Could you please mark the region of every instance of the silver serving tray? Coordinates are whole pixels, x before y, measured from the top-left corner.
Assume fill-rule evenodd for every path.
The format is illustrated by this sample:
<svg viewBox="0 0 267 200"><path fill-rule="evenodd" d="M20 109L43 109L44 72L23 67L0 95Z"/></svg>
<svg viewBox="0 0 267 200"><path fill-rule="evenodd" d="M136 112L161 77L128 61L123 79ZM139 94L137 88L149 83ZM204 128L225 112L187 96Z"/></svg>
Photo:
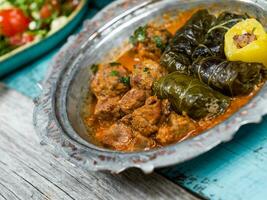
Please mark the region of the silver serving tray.
<svg viewBox="0 0 267 200"><path fill-rule="evenodd" d="M240 12L246 12L259 19L266 25L267 23L267 1L263 0L167 0L146 1L126 0L121 0L113 3L99 13L91 20L86 22L82 32L76 36L70 38L58 54L55 56L43 85L42 95L36 99L36 105L34 113L34 125L41 140L41 144L46 144L50 147L59 155L64 157L76 165L91 170L106 170L118 173L126 169L134 167L139 168L147 173L152 172L155 168L167 166L183 162L208 151L223 142L231 140L237 131L242 125L250 123L259 123L264 115L267 114L267 85L265 85L258 94L249 103L228 119L215 127L193 138L184 141L180 143L144 152L124 153L100 148L90 143L83 139L86 134L86 130L81 118L81 111L82 103L87 93L89 92L88 83L91 77L91 73L89 69L91 64L100 62L111 59L121 51L127 49L127 45L118 46L126 42L129 36L137 27L146 23L160 16L164 13L175 14L182 10L200 6L209 8L211 12L221 11L226 10ZM119 51L114 50L115 46Z"/></svg>

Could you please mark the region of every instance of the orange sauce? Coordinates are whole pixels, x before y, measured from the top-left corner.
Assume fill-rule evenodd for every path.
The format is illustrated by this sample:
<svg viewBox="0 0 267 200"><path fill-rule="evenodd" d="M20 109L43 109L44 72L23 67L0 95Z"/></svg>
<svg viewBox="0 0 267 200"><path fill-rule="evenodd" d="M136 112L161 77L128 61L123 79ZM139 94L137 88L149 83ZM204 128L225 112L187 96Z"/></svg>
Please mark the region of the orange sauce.
<svg viewBox="0 0 267 200"><path fill-rule="evenodd" d="M164 17L164 19L168 22L165 25L165 27L170 33L174 35L176 31L182 27L191 17L199 8L194 8L196 9L192 9L182 12L176 17L173 19L169 19L171 18L167 15L162 16Z"/></svg>
<svg viewBox="0 0 267 200"><path fill-rule="evenodd" d="M164 28L166 28L172 35L176 34L174 33L183 26L199 8L195 9L193 9L182 12L176 17L171 19L170 18L168 15L164 15L163 17L166 22L165 24L164 22ZM134 51L130 50L126 52L122 55L122 56L118 58L117 62L121 63L123 65L131 72L133 71L133 66L141 62L140 58L136 55Z"/></svg>
<svg viewBox="0 0 267 200"><path fill-rule="evenodd" d="M239 97L233 98L229 107L224 114L221 115L211 120L199 121L198 124L199 126L191 136L193 136L197 135L206 130L212 128L220 123L224 121L230 117L236 112L240 109L245 105L255 96L262 86L262 84L253 89L255 90L249 94L250 95Z"/></svg>
<svg viewBox="0 0 267 200"><path fill-rule="evenodd" d="M134 65L135 65L141 62L140 58L137 57L135 53L136 52L134 52L130 50L128 51L121 56L118 60L118 62L122 64L124 66L131 72L133 71L133 69Z"/></svg>

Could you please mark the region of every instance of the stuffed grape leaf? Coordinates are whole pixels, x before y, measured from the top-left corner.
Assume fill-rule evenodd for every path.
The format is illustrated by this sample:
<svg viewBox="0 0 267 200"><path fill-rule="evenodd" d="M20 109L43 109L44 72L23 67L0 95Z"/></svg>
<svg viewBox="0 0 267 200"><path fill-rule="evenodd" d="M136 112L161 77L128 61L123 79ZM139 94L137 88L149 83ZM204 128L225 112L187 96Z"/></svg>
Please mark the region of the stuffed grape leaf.
<svg viewBox="0 0 267 200"><path fill-rule="evenodd" d="M177 31L170 44L166 49L161 58L161 64L167 68L170 72L175 71L179 71L183 73L188 73L188 66L192 63L191 56L196 48L205 40L205 35L213 22L215 18L214 16L209 14L207 10L199 10L194 14L182 28Z"/></svg>
<svg viewBox="0 0 267 200"><path fill-rule="evenodd" d="M245 95L250 93L253 89L255 85L261 81L264 74L266 74L266 70L262 64L257 63L231 62L226 60L224 52L224 36L227 31L230 28L240 21L249 17L246 15L242 15L226 12L221 13L217 18L213 15L209 14L207 10L198 10L182 28L178 30L169 46L165 51L161 58L161 64L167 68L171 72L176 71L182 74L194 76L211 87L229 96Z"/></svg>
<svg viewBox="0 0 267 200"><path fill-rule="evenodd" d="M216 57L208 57L206 58L199 59L191 66L191 71L193 75L203 82L207 84L214 89L219 91L228 96L246 95L250 93L258 83L260 83L265 76L266 72L266 68L262 64L258 63L247 63L239 61L229 61Z"/></svg>
<svg viewBox="0 0 267 200"><path fill-rule="evenodd" d="M212 56L213 55L219 56L225 58L224 49L224 37L227 31L233 26L237 23L249 17L246 15L240 15L232 13L226 12L222 12L218 17L215 22L210 28L207 33L205 37L204 45L209 49L205 50L204 51L204 52L209 51L207 52L212 52ZM193 56L196 58L199 57L198 53L195 51ZM199 47L198 52L200 49ZM200 54L203 55L203 53Z"/></svg>
<svg viewBox="0 0 267 200"><path fill-rule="evenodd" d="M218 56L224 58L225 58L224 51L224 36L228 29L243 19L248 17L245 15L239 15L227 12L221 13L217 18L209 13L205 8L204 10L200 10L195 13L182 28L177 31L169 46L166 49L161 58L161 64L167 68L169 72L178 71L183 74L191 75L191 72L188 68L192 63L195 60L200 57Z"/></svg>
<svg viewBox="0 0 267 200"><path fill-rule="evenodd" d="M230 98L214 90L196 78L189 76L181 74L178 72L173 72L161 78L153 84L153 89L154 93L160 98L164 99L168 99L171 103L174 110L178 113L184 113L195 120L207 117L210 118L221 114L225 112L228 107L230 103Z"/></svg>

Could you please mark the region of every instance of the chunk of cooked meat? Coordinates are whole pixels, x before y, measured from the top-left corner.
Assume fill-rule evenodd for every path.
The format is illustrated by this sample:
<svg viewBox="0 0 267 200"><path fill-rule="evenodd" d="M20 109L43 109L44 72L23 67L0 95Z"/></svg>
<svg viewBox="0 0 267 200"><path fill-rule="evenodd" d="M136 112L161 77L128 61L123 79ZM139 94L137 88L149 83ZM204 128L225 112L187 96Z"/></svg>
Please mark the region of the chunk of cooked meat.
<svg viewBox="0 0 267 200"><path fill-rule="evenodd" d="M131 116L131 120L132 128L140 133L145 136L149 136L154 133L157 132L158 128L157 123L159 122L161 115L161 101L154 96L150 96L146 101L145 105L137 109L133 112Z"/></svg>
<svg viewBox="0 0 267 200"><path fill-rule="evenodd" d="M161 125L156 135L156 139L160 144L164 145L174 143L179 141L185 138L189 135L194 131L195 131L196 127L195 123L188 117L179 115L174 112L172 112L169 116L166 122Z"/></svg>
<svg viewBox="0 0 267 200"><path fill-rule="evenodd" d="M238 49L242 48L246 46L252 42L256 40L257 40L257 36L255 34L251 33L246 33L239 35L235 35L233 38L234 43Z"/></svg>
<svg viewBox="0 0 267 200"><path fill-rule="evenodd" d="M121 99L119 102L119 105L122 111L127 114L133 112L133 110L143 105L144 105L146 98L146 92L147 91L136 88L133 88L127 92Z"/></svg>
<svg viewBox="0 0 267 200"><path fill-rule="evenodd" d="M134 45L134 51L138 52L139 56L145 58L149 58L155 60L159 60L161 55L165 49L170 40L172 36L170 32L166 29L162 27L158 26L155 26L151 24L143 27L139 27L130 38L130 42Z"/></svg>
<svg viewBox="0 0 267 200"><path fill-rule="evenodd" d="M100 66L96 75L92 81L91 84L91 89L94 94L98 99L101 98L114 97L120 95L122 95L128 91L130 87L128 83L123 80L128 79L129 79L129 73L127 69L119 63L114 66L111 62L111 64Z"/></svg>
<svg viewBox="0 0 267 200"><path fill-rule="evenodd" d="M141 89L147 90L151 90L151 88L153 84L153 82L157 80L161 77L167 73L165 68L161 67L158 63L151 60L144 60L143 62L139 64L134 66L133 72L131 76L131 86L133 87L137 87Z"/></svg>
<svg viewBox="0 0 267 200"><path fill-rule="evenodd" d="M120 97L111 97L113 98L100 99L98 100L96 105L95 107L94 116L99 119L108 120L112 120L117 119L121 117L120 107L119 107L118 103L120 99Z"/></svg>
<svg viewBox="0 0 267 200"><path fill-rule="evenodd" d="M121 118L119 121L129 126L133 125L131 124L132 122L132 113L131 113L129 114L128 114Z"/></svg>
<svg viewBox="0 0 267 200"><path fill-rule="evenodd" d="M166 121L171 112L171 104L169 100L167 99L163 99L161 102L161 111L162 113L161 118L159 123L161 124L162 123Z"/></svg>
<svg viewBox="0 0 267 200"><path fill-rule="evenodd" d="M96 138L103 146L118 150L127 150L131 141L132 141L133 137L133 133L131 128L124 124L119 122L118 122L107 128L98 130L95 135Z"/></svg>
<svg viewBox="0 0 267 200"><path fill-rule="evenodd" d="M153 148L156 147L156 143L155 140L152 139L144 136L139 133L135 133L135 135L129 146L128 151L137 151L148 150Z"/></svg>

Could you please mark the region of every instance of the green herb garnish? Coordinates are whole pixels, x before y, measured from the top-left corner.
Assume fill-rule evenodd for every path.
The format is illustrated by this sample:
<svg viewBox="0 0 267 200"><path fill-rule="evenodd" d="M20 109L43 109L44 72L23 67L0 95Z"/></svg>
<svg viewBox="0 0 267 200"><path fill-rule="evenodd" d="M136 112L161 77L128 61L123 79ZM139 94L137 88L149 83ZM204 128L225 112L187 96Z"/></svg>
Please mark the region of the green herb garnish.
<svg viewBox="0 0 267 200"><path fill-rule="evenodd" d="M119 76L119 72L115 70L112 70L110 74L112 76Z"/></svg>
<svg viewBox="0 0 267 200"><path fill-rule="evenodd" d="M92 64L90 68L94 75L95 74L96 74L98 70L99 66L97 64L93 64L93 66Z"/></svg>
<svg viewBox="0 0 267 200"><path fill-rule="evenodd" d="M118 62L112 62L108 64L110 64L110 66L118 66L122 64Z"/></svg>
<svg viewBox="0 0 267 200"><path fill-rule="evenodd" d="M143 72L148 72L149 70L149 68L145 67L143 70Z"/></svg>
<svg viewBox="0 0 267 200"><path fill-rule="evenodd" d="M139 42L144 42L146 38L147 34L146 32L147 26L142 26L144 27L140 27L135 30L132 36L130 36L129 41L130 39L130 44L131 42L134 46L135 45Z"/></svg>
<svg viewBox="0 0 267 200"><path fill-rule="evenodd" d="M162 50L164 50L165 47L162 41L161 37L157 36L155 36L154 35L153 40L155 43L157 47L158 48Z"/></svg>
<svg viewBox="0 0 267 200"><path fill-rule="evenodd" d="M124 85L130 86L130 77L120 77L120 79L119 79L121 83L126 84Z"/></svg>
<svg viewBox="0 0 267 200"><path fill-rule="evenodd" d="M16 46L14 46L10 45L8 41L6 39L2 39L0 35L0 56L1 56L12 51L12 50L16 48Z"/></svg>

